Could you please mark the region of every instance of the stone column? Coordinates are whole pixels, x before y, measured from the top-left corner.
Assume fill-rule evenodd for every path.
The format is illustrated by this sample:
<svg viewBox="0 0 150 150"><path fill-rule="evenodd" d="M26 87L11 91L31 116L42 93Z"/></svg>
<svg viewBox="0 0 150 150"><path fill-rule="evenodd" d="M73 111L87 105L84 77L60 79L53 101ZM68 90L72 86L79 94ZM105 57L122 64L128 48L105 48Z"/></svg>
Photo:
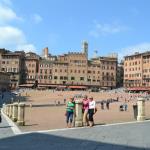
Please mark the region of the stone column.
<svg viewBox="0 0 150 150"><path fill-rule="evenodd" d="M82 127L83 125L83 119L82 106L82 101L80 100L76 100L75 103L75 127Z"/></svg>
<svg viewBox="0 0 150 150"><path fill-rule="evenodd" d="M2 109L3 113L6 114L6 104L3 104Z"/></svg>
<svg viewBox="0 0 150 150"><path fill-rule="evenodd" d="M18 108L18 117L17 124L21 126L24 126L25 124L25 119L24 121L25 113L25 104L23 103L19 103Z"/></svg>
<svg viewBox="0 0 150 150"><path fill-rule="evenodd" d="M10 118L12 118L13 112L13 104L10 104L10 108L11 106L10 111Z"/></svg>
<svg viewBox="0 0 150 150"><path fill-rule="evenodd" d="M8 104L8 117L11 117L11 104Z"/></svg>
<svg viewBox="0 0 150 150"><path fill-rule="evenodd" d="M145 102L144 98L138 98L137 105L138 103L138 112L137 121L144 121L145 119Z"/></svg>
<svg viewBox="0 0 150 150"><path fill-rule="evenodd" d="M15 123L17 121L18 115L18 103L14 103L13 106L13 107L12 119Z"/></svg>
<svg viewBox="0 0 150 150"><path fill-rule="evenodd" d="M8 117L9 113L9 107L7 103L6 105L6 114Z"/></svg>
<svg viewBox="0 0 150 150"><path fill-rule="evenodd" d="M7 106L8 105L4 104L4 113L7 114Z"/></svg>

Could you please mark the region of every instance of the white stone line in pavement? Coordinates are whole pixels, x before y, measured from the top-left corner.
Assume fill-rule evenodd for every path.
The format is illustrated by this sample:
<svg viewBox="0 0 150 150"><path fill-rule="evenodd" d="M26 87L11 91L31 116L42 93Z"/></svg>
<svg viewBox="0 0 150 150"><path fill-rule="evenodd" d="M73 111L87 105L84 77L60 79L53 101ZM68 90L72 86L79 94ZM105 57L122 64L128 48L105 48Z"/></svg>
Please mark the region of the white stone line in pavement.
<svg viewBox="0 0 150 150"><path fill-rule="evenodd" d="M23 132L20 134L24 134L37 133L44 133L51 132L60 131L73 130L85 128L90 128L88 127L76 127L72 128L66 128L58 129L44 130L35 131Z"/></svg>
<svg viewBox="0 0 150 150"><path fill-rule="evenodd" d="M111 124L99 125L102 126L106 126L104 127L110 126L121 125L132 124L139 123L150 122L150 120L145 120L143 121L137 121L125 122L115 123Z"/></svg>
<svg viewBox="0 0 150 150"><path fill-rule="evenodd" d="M3 111L1 111L1 113L6 120L9 125L11 126L11 130L12 130L14 134L21 134L22 132L21 131L17 126L8 116L3 113Z"/></svg>
<svg viewBox="0 0 150 150"><path fill-rule="evenodd" d="M20 134L24 134L37 133L44 133L51 132L60 131L75 130L85 128L89 128L89 129L92 127L75 127L73 128L66 128L58 129L44 130L35 131L23 132ZM146 120L144 121L139 121L141 122L137 121L127 122L117 123L111 124L101 125L93 126L97 128L98 127L106 127L119 125L123 125L134 124L139 123L150 122L150 120Z"/></svg>

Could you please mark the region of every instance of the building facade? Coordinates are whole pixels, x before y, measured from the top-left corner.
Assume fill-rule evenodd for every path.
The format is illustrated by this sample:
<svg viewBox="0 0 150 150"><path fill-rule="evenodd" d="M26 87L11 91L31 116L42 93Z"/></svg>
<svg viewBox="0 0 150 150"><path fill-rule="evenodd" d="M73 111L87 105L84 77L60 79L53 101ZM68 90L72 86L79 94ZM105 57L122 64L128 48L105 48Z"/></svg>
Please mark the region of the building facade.
<svg viewBox="0 0 150 150"><path fill-rule="evenodd" d="M0 50L0 64L1 64L0 68L2 72L8 72L10 75L10 87L15 88L19 86L26 87L26 85L33 87L33 85L37 85L40 87L44 87L51 88L49 87L67 86L67 87L71 86L75 86L98 87L98 88L103 87L107 87L112 88L116 87L116 83L117 61L117 56L100 57L96 57L92 59L88 60L88 44L85 40L82 44L81 52L69 52L66 54L56 56L50 55L47 47L43 49L43 53L42 58L36 54L31 52L27 53L21 52L12 52L4 50Z"/></svg>
<svg viewBox="0 0 150 150"><path fill-rule="evenodd" d="M134 55L126 56L125 55L124 66L124 87L150 87L150 52L146 52L144 53L135 53Z"/></svg>
<svg viewBox="0 0 150 150"><path fill-rule="evenodd" d="M87 42L83 42L82 47L82 52L70 52L67 54L61 55L54 59L50 59L55 57L48 54L48 50L46 47L46 51L44 48L44 58L39 61L38 78L38 83L40 86L51 87L55 87L55 85L62 85L69 86L73 85L77 86L98 87L107 87L112 88L116 87L116 82L117 62L117 57L115 56L103 57L99 57L89 60L88 59L88 46Z"/></svg>
<svg viewBox="0 0 150 150"><path fill-rule="evenodd" d="M0 72L0 91L4 91L9 89L10 82L10 78L9 73Z"/></svg>
<svg viewBox="0 0 150 150"><path fill-rule="evenodd" d="M23 77L25 73L24 72L24 57L25 53L21 51L12 52L8 51L6 51L2 54L1 55L1 72L5 72L9 73L10 77L10 87L11 89L15 89L20 84L23 82Z"/></svg>
<svg viewBox="0 0 150 150"><path fill-rule="evenodd" d="M38 80L38 69L39 61L40 57L36 54L32 52L28 52L27 54L26 52L24 63L25 61L24 65L25 64L24 68L25 70L25 75L23 77L24 83L27 84L31 84L31 86L37 82Z"/></svg>
<svg viewBox="0 0 150 150"><path fill-rule="evenodd" d="M123 87L124 73L124 64L123 59L119 64L118 62L117 71L117 87Z"/></svg>

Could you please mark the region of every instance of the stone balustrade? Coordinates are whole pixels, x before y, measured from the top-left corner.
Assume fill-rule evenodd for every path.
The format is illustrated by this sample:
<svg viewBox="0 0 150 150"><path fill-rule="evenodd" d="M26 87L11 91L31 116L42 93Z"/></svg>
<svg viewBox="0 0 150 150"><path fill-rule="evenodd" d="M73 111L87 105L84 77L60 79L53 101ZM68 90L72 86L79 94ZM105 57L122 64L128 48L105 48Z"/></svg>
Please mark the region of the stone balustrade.
<svg viewBox="0 0 150 150"><path fill-rule="evenodd" d="M3 113L5 114L15 122L17 122L18 125L23 126L25 125L25 104L23 103L15 103L11 104L4 104L3 107Z"/></svg>

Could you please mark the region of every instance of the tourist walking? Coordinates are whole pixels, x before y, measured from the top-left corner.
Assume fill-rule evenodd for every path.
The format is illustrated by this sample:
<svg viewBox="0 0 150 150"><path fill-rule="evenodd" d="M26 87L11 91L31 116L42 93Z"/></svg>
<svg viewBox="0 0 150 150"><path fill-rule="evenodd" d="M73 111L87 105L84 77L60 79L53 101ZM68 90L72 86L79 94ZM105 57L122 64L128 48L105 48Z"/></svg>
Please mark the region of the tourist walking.
<svg viewBox="0 0 150 150"><path fill-rule="evenodd" d="M84 126L88 126L89 125L88 122L88 113L89 105L89 101L87 97L87 95L85 95L83 101L82 100L83 106L83 124Z"/></svg>
<svg viewBox="0 0 150 150"><path fill-rule="evenodd" d="M89 124L91 128L94 124L94 121L93 116L96 112L97 111L96 106L96 104L94 100L93 101L93 97L90 97L89 100L89 112L88 110L89 116Z"/></svg>
<svg viewBox="0 0 150 150"><path fill-rule="evenodd" d="M108 99L106 102L106 108L109 110L110 101Z"/></svg>
<svg viewBox="0 0 150 150"><path fill-rule="evenodd" d="M75 104L73 100L73 98L69 98L69 100L66 105L66 112L65 116L66 114L66 119L67 127L70 128L72 127L73 118L74 114Z"/></svg>
<svg viewBox="0 0 150 150"><path fill-rule="evenodd" d="M104 110L104 103L103 99L100 103L101 105L101 109Z"/></svg>
<svg viewBox="0 0 150 150"><path fill-rule="evenodd" d="M124 111L127 111L128 107L126 100L123 105L124 109Z"/></svg>

